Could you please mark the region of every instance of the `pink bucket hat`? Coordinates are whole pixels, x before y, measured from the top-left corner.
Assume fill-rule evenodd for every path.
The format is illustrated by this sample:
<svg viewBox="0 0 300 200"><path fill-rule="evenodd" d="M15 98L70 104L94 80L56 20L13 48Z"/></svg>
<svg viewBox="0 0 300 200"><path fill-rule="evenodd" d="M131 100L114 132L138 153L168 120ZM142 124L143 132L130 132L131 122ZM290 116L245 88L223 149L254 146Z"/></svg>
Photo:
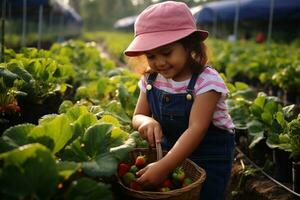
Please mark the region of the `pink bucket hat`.
<svg viewBox="0 0 300 200"><path fill-rule="evenodd" d="M195 20L187 5L185 3L172 1L167 1L160 3L154 4L145 9L138 17L135 22L135 36L133 40L128 47L124 52L126 56L137 56L146 51L174 42L187 36L195 32L199 33L201 41L205 40L208 36L208 32L203 30L198 30L196 26Z"/></svg>

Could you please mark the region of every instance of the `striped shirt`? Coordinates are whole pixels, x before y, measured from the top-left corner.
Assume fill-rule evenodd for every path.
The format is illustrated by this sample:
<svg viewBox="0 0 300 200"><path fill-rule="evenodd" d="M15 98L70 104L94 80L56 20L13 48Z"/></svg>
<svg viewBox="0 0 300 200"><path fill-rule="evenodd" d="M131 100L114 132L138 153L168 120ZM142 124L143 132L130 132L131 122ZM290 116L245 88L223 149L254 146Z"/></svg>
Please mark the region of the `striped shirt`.
<svg viewBox="0 0 300 200"><path fill-rule="evenodd" d="M217 71L209 67L207 67L199 76L194 87L194 95L199 95L211 90L221 93L221 97L217 103L216 108L214 112L212 121L214 125L222 129L226 129L232 132L234 128L233 122L228 112L227 106L225 102L228 92L229 92L223 80ZM161 90L171 93L185 93L190 79L183 81L178 82L171 79L165 79L162 75L158 74L153 86ZM148 74L141 78L138 84L141 91L146 93L146 89Z"/></svg>

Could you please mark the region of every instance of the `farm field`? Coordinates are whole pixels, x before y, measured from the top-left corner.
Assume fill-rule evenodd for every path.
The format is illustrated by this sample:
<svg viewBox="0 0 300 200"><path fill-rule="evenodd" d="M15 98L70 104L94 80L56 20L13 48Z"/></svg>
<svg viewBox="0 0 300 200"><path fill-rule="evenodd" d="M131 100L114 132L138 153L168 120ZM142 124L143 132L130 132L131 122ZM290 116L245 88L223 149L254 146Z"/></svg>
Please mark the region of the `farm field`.
<svg viewBox="0 0 300 200"><path fill-rule="evenodd" d="M156 199L177 200L196 200L208 190L204 184L212 180L210 168L205 168L212 160L221 164L234 160L232 166L225 164L229 179L224 200L300 200L300 60L299 18L300 3L290 0L281 1L277 0L195 0L174 2L161 0L21 0L10 1L2 0L0 4L0 199L7 200L152 200ZM137 57L134 50L125 56L124 51L138 34L139 13L149 6L155 3L184 5L194 29L208 30L209 34L204 46L193 44L199 36L191 34L180 42L140 51L146 54ZM188 145L183 145L180 153L178 145L189 141L180 138L187 136L195 139L196 130L224 132L233 131L229 138L222 136L219 141L215 141L218 135L213 135L213 143L219 142L220 150L214 146L211 150L213 155L206 155L207 136L201 141L204 147L182 158L166 175L160 177L161 183L152 188L140 182L141 170L148 169L164 174L172 161L164 162L177 150L173 161L186 153ZM192 106L199 99L194 88L201 86L206 73L215 97L201 96L216 102L211 118L205 116L209 121L209 128L191 117L196 116L203 118L205 110L199 107L199 113L189 113L198 109ZM141 79L149 67L163 77L157 82ZM194 67L201 67L206 58L206 50L208 71L200 75L202 80L194 79ZM146 135L155 140L157 132L161 128L164 139L152 146L145 139ZM160 98L165 104L152 105L148 91L158 92L152 98ZM170 69L158 70L158 55ZM195 84L190 90L191 82L181 87L180 83L186 82L187 74ZM172 94L169 89L176 93L185 86L186 93ZM173 70L177 73L169 78L164 77ZM165 20L151 16L151 22ZM142 28L157 29L148 23ZM179 107L169 112L172 103ZM179 103L186 104L183 114ZM230 152L225 157L219 150ZM156 44L156 39L149 43L145 46ZM172 57L175 50L182 53ZM217 103L217 92L222 95ZM146 95L140 94L140 89L146 91ZM222 184L227 182L222 175ZM165 38L178 37L173 34ZM224 191L221 186L215 190ZM202 31L200 37L207 36ZM217 91L219 86L225 90ZM175 96L179 101L174 103ZM249 12L252 8L257 12ZM178 32L181 25L177 24ZM177 124L179 117L182 122ZM170 150L173 145L178 146Z"/></svg>

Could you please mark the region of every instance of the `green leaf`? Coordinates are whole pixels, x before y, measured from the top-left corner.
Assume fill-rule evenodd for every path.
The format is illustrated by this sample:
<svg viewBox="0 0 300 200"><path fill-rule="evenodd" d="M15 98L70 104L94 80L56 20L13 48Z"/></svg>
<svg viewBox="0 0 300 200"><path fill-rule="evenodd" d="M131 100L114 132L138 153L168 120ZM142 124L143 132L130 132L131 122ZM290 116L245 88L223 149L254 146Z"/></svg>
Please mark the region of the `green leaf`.
<svg viewBox="0 0 300 200"><path fill-rule="evenodd" d="M252 114L256 117L260 118L262 113L263 113L263 109L259 106L255 105L257 104L253 104L250 106L250 110Z"/></svg>
<svg viewBox="0 0 300 200"><path fill-rule="evenodd" d="M65 113L71 108L73 107L73 105L72 101L68 100L64 100L61 104L59 108L59 112L60 114Z"/></svg>
<svg viewBox="0 0 300 200"><path fill-rule="evenodd" d="M67 143L71 138L73 134L73 130L71 126L71 123L69 119L65 114L61 114L48 123L44 123L35 127L30 133L28 136L31 140L35 141L39 141L40 143L44 144L50 149L51 149L54 154L61 150ZM54 146L51 146L51 144L50 140L52 140Z"/></svg>
<svg viewBox="0 0 300 200"><path fill-rule="evenodd" d="M268 146L269 147L273 149L276 148L278 148L288 152L291 152L291 146L290 142L285 139L283 141L282 137L280 140L280 135L276 134L271 134L273 135L268 136L266 143Z"/></svg>
<svg viewBox="0 0 300 200"><path fill-rule="evenodd" d="M265 103L266 97L267 96L263 93L259 93L257 97L254 101L253 104L256 104L254 105L258 106L263 109Z"/></svg>
<svg viewBox="0 0 300 200"><path fill-rule="evenodd" d="M284 116L282 112L277 112L275 118L280 125L283 129L287 127L287 123L288 123L284 118Z"/></svg>
<svg viewBox="0 0 300 200"><path fill-rule="evenodd" d="M30 124L22 124L18 125L11 127L4 132L2 138L2 139L7 146L7 149L5 150L11 150L20 146L27 144L31 143L30 142L28 139L28 135L30 132L35 126L36 125Z"/></svg>
<svg viewBox="0 0 300 200"><path fill-rule="evenodd" d="M113 196L109 185L107 185L101 182L97 182L91 179L87 178L80 178L79 180L75 181L73 181L71 186L70 191L67 195L66 199L87 200L113 200Z"/></svg>
<svg viewBox="0 0 300 200"><path fill-rule="evenodd" d="M131 119L130 119L125 111L122 107L120 103L114 100L112 101L107 105L106 104L105 111L107 111L112 114L113 114L113 116L117 118L123 122L126 123L131 123Z"/></svg>
<svg viewBox="0 0 300 200"><path fill-rule="evenodd" d="M89 176L94 177L100 177L104 176L108 177L114 175L117 171L118 159L108 152L109 153L100 154L96 156L95 160L90 161L82 163L82 167L84 172L85 173Z"/></svg>
<svg viewBox="0 0 300 200"><path fill-rule="evenodd" d="M55 119L58 115L56 114L48 114L43 116L38 120L38 124L43 124L48 123Z"/></svg>
<svg viewBox="0 0 300 200"><path fill-rule="evenodd" d="M118 127L120 127L121 126L117 118L116 118L111 115L110 115L107 114L103 115L99 121L102 122L110 123L115 126Z"/></svg>
<svg viewBox="0 0 300 200"><path fill-rule="evenodd" d="M268 112L265 112L261 114L261 118L263 122L269 125L272 125L273 118L272 114Z"/></svg>
<svg viewBox="0 0 300 200"><path fill-rule="evenodd" d="M111 136L111 140L112 140L110 144L111 147L118 146L124 143L124 141L128 139L129 135L130 134L124 131L120 128L118 127L114 127L112 130Z"/></svg>
<svg viewBox="0 0 300 200"><path fill-rule="evenodd" d="M82 115L86 113L88 113L88 111L87 107L83 106L75 106L71 108L67 111L66 115L67 113L67 116L72 120L70 121L74 121L76 120Z"/></svg>
<svg viewBox="0 0 300 200"><path fill-rule="evenodd" d="M80 116L79 117L73 124L74 130L72 140L76 139L79 136L83 136L87 128L97 123L97 118L94 114L90 113L85 113Z"/></svg>
<svg viewBox="0 0 300 200"><path fill-rule="evenodd" d="M263 139L266 138L264 136L264 132L262 131L260 132L256 132L256 133L253 138L251 144L249 146L250 150L252 148L257 144Z"/></svg>
<svg viewBox="0 0 300 200"><path fill-rule="evenodd" d="M85 161L90 160L90 158L84 150L84 145L81 145L84 143L81 143L81 139L80 137L75 140L69 145L64 148L63 152L60 153L60 155L61 159L69 161L81 162Z"/></svg>
<svg viewBox="0 0 300 200"><path fill-rule="evenodd" d="M29 196L36 196L40 199L46 199L54 193L58 182L58 170L57 172L55 161L51 153L47 148L40 144L28 144L30 145L25 145L17 149L1 154L0 155L1 166L0 177L0 188L1 194L8 195L20 199L24 199Z"/></svg>
<svg viewBox="0 0 300 200"><path fill-rule="evenodd" d="M57 165L58 172L61 177L65 180L69 179L70 176L76 173L80 169L81 165L79 163L66 161L61 161L63 162L58 162Z"/></svg>
<svg viewBox="0 0 300 200"><path fill-rule="evenodd" d="M247 123L248 131L249 135L254 136L258 133L262 132L264 130L264 126L260 121L256 120L253 120Z"/></svg>
<svg viewBox="0 0 300 200"><path fill-rule="evenodd" d="M83 138L83 142L85 145L85 149L90 157L95 158L98 154L102 154L109 151L109 147L111 136L112 126L111 124L107 124L101 123L103 124L96 124L88 128L85 133Z"/></svg>
<svg viewBox="0 0 300 200"><path fill-rule="evenodd" d="M4 68L0 67L0 77L3 77L4 82L7 87L13 87L14 81L19 77L14 73L13 73L8 70Z"/></svg>
<svg viewBox="0 0 300 200"><path fill-rule="evenodd" d="M16 74L23 80L26 82L31 82L29 81L34 79L33 78L31 74L21 66L20 65L19 67L20 63L12 62L10 63L8 63L7 68L12 72Z"/></svg>
<svg viewBox="0 0 300 200"><path fill-rule="evenodd" d="M242 82L235 82L235 86L237 90L245 90L249 88L249 87L246 83Z"/></svg>
<svg viewBox="0 0 300 200"><path fill-rule="evenodd" d="M126 140L124 144L116 147L111 148L110 151L114 156L115 157L120 161L126 159L124 158L128 157L129 153L130 152L134 150L134 148L136 145L135 139L132 137L130 137L130 138Z"/></svg>
<svg viewBox="0 0 300 200"><path fill-rule="evenodd" d="M264 112L269 112L271 114L275 114L278 110L278 103L277 103L273 101L269 101L271 102L267 102L264 107Z"/></svg>
<svg viewBox="0 0 300 200"><path fill-rule="evenodd" d="M293 116L293 111L295 107L295 105L293 104L288 106L283 107L283 111L284 115L285 116L289 118L289 117Z"/></svg>

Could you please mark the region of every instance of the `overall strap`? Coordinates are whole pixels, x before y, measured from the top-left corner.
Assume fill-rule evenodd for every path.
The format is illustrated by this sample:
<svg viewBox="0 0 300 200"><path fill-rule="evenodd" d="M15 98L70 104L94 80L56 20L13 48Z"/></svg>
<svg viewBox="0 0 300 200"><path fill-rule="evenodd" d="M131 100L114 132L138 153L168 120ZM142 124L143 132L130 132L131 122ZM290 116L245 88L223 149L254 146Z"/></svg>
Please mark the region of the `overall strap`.
<svg viewBox="0 0 300 200"><path fill-rule="evenodd" d="M152 72L151 74L150 72L148 79L147 78L147 83L146 90L149 91L152 89L152 85L156 78L158 74L156 73L158 72Z"/></svg>
<svg viewBox="0 0 300 200"><path fill-rule="evenodd" d="M155 80L158 74L156 73L158 72L151 72L149 75L148 79L147 80L147 84L153 85L152 84Z"/></svg>
<svg viewBox="0 0 300 200"><path fill-rule="evenodd" d="M191 78L187 87L186 92L188 93L186 97L188 101L189 100L192 100L193 98L193 93L194 87L196 83L197 79L199 75L198 73L194 73Z"/></svg>

